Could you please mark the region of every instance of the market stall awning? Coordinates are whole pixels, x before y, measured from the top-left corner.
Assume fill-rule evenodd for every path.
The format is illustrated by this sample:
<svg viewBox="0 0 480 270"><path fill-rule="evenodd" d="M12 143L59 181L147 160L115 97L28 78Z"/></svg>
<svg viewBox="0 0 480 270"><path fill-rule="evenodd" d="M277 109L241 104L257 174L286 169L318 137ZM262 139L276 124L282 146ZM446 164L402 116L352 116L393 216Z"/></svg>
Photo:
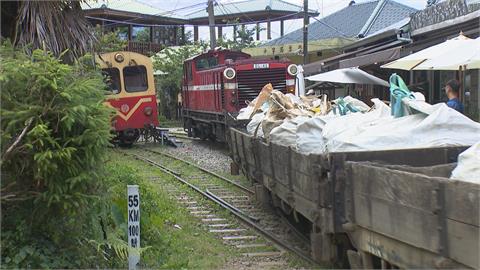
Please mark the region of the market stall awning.
<svg viewBox="0 0 480 270"><path fill-rule="evenodd" d="M480 69L480 38L476 38L478 39L473 40L467 44L465 44L459 47L446 52L433 59L427 60L413 69L416 70L448 70L471 69Z"/></svg>
<svg viewBox="0 0 480 270"><path fill-rule="evenodd" d="M389 86L388 82L383 80L368 73L358 68L344 68L342 69L338 69L331 71L307 77L306 79L312 81L332 82L336 83L355 84L370 84L381 85L387 87Z"/></svg>
<svg viewBox="0 0 480 270"><path fill-rule="evenodd" d="M400 51L402 46L397 47L385 50L359 56L339 61L339 67L342 68L355 67L368 65L378 63L383 63L392 61L400 57Z"/></svg>
<svg viewBox="0 0 480 270"><path fill-rule="evenodd" d="M473 41L473 40L467 37L462 34L461 33L458 37L451 39L439 44L430 47L394 61L381 66L383 68L395 69L410 70L414 69L421 64L426 61L441 56L447 52L454 50L459 50L457 49Z"/></svg>

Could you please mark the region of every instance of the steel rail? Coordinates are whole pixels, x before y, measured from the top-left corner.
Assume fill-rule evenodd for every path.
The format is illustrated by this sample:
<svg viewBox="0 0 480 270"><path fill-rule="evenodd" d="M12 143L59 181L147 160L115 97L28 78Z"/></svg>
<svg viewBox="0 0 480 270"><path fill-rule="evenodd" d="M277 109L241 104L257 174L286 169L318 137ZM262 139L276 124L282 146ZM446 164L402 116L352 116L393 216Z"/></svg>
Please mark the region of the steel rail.
<svg viewBox="0 0 480 270"><path fill-rule="evenodd" d="M124 154L132 156L136 159L143 161L149 164L158 168L165 173L170 175L180 182L186 185L198 193L219 205L234 215L242 222L246 225L254 229L262 235L280 247L284 249L294 253L306 261L314 265L319 265L311 257L300 250L279 239L274 235L261 227L247 217L240 213L231 209L228 205L224 204L222 201L218 200L216 196L212 196L202 190L196 186L190 183L186 180L178 176L166 169L161 165L156 162L144 157L134 154L130 154L124 152Z"/></svg>
<svg viewBox="0 0 480 270"><path fill-rule="evenodd" d="M169 154L156 151L144 148L142 148L143 150L156 154L163 155L170 158L183 162L200 170L206 173L221 179L226 182L250 194L254 194L254 191L225 177L222 176L212 171L195 164L189 161L174 156Z"/></svg>

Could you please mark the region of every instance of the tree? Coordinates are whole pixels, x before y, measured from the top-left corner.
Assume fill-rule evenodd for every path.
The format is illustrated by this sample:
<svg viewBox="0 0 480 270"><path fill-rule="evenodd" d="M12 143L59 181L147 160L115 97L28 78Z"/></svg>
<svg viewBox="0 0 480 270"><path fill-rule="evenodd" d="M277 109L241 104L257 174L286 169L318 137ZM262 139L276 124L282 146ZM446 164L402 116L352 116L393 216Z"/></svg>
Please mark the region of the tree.
<svg viewBox="0 0 480 270"><path fill-rule="evenodd" d="M146 27L144 27L144 28L136 33L135 41L144 42L150 42L150 28Z"/></svg>
<svg viewBox="0 0 480 270"><path fill-rule="evenodd" d="M104 32L100 26L96 26L95 31L96 42L94 48L95 52L99 53L103 53L119 51L125 50L127 44L126 40L120 38L120 30L116 30L113 32Z"/></svg>
<svg viewBox="0 0 480 270"><path fill-rule="evenodd" d="M165 75L160 75L157 81L157 91L161 102L160 109L161 114L169 118L171 112L175 110L177 96L181 89L183 74L183 62L194 55L199 53L205 49L207 45L204 42L199 45L190 45L178 47L174 49L168 47L163 50L153 58L154 69L163 73Z"/></svg>
<svg viewBox="0 0 480 270"><path fill-rule="evenodd" d="M254 36L257 30L259 31L263 31L263 28L259 28L255 27L250 29L248 27L237 29L236 34L234 39L227 39L225 35L217 42L218 46L229 49L233 50L240 51L245 48L255 47L259 44L254 40Z"/></svg>
<svg viewBox="0 0 480 270"><path fill-rule="evenodd" d="M80 61L68 66L51 53L43 50L34 50L30 56L8 44L0 47L1 123L1 198L2 231L1 238L2 255L1 263L4 268L64 268L97 267L101 265L101 260L92 260L92 257L102 258L96 249L87 243L89 239L102 239L102 231L98 219L102 202L101 197L106 189L101 177L104 158L110 139L110 109L103 105L105 86L102 75L96 69L83 65L92 61Z"/></svg>
<svg viewBox="0 0 480 270"><path fill-rule="evenodd" d="M3 6L12 7L12 11L17 13L11 17L16 18L15 29L10 37L14 44L19 47L26 48L29 53L38 48L50 51L56 56L63 54L66 58L72 59L80 57L91 50L95 41L93 32L89 23L83 15L80 3L83 1L69 0L62 0L58 1L21 1L19 5L16 1L8 4L2 1L2 12ZM9 32L2 29L2 34ZM15 8L15 3L18 5L16 11Z"/></svg>

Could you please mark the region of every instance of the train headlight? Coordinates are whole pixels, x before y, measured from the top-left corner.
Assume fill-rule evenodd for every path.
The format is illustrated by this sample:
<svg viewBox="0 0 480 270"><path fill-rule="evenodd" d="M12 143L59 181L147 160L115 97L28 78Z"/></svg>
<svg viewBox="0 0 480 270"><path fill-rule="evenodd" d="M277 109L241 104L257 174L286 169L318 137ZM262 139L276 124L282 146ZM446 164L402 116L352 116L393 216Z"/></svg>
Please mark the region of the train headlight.
<svg viewBox="0 0 480 270"><path fill-rule="evenodd" d="M236 73L234 69L232 68L229 68L225 69L223 73L225 78L230 80L234 78L236 75Z"/></svg>
<svg viewBox="0 0 480 270"><path fill-rule="evenodd" d="M147 117L148 116L152 115L153 110L152 107L145 107L144 109L144 113Z"/></svg>
<svg viewBox="0 0 480 270"><path fill-rule="evenodd" d="M297 74L298 70L298 69L297 65L293 64L292 64L287 67L287 71L290 75L295 76Z"/></svg>
<svg viewBox="0 0 480 270"><path fill-rule="evenodd" d="M124 56L120 53L116 53L114 57L116 61L120 63L124 61Z"/></svg>

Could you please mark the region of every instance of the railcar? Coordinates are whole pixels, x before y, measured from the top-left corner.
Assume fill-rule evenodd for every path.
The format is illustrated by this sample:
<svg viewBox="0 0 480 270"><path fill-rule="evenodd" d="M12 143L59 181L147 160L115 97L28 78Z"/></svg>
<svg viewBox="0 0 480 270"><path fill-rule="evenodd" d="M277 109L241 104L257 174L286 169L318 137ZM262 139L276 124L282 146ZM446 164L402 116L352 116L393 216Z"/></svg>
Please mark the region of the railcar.
<svg viewBox="0 0 480 270"><path fill-rule="evenodd" d="M147 137L155 132L158 125L158 114L153 73L153 66L150 58L137 53L121 51L123 52L114 52L98 55L96 61L100 65L109 89L108 95L106 96L105 105L114 109L116 113L112 120L112 127L116 134L114 142L121 145L131 145L142 135Z"/></svg>
<svg viewBox="0 0 480 270"><path fill-rule="evenodd" d="M182 116L184 123L184 128L190 137L197 137L203 139L211 139L219 141L225 141L226 132L229 126L235 125L235 119L240 109L244 107L259 94L264 85L271 83L274 89L286 93L295 93L295 78L298 68L288 60L252 59L250 54L222 49L216 49L195 56L184 61L183 84L182 94L183 98Z"/></svg>
<svg viewBox="0 0 480 270"><path fill-rule="evenodd" d="M457 156L467 148L463 146L356 152L339 152L323 154L303 154L290 147L265 142L239 129L230 128L229 147L233 161L238 164L246 176L255 186L256 197L263 204L277 207L290 217L293 223L300 226L311 241L312 257L319 262L335 264L341 268L368 269L378 268L385 269L453 268L480 269L479 217L480 209L480 184L449 179L452 169L456 166Z"/></svg>

